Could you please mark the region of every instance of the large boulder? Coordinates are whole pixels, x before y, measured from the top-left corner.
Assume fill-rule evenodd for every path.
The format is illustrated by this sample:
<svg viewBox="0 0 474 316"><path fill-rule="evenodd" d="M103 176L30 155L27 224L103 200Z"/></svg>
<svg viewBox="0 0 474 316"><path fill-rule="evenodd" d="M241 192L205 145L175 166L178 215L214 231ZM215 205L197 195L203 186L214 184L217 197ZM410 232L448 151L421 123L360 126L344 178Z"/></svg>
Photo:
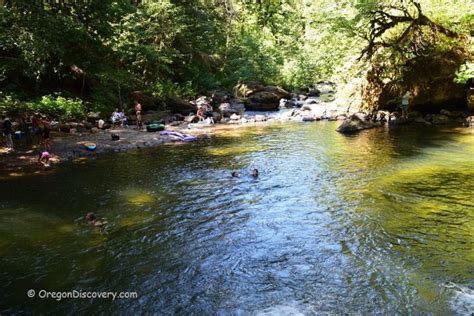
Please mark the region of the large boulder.
<svg viewBox="0 0 474 316"><path fill-rule="evenodd" d="M345 119L342 123L336 130L337 131L341 133L353 133L357 132L361 130L373 128L381 125L380 124L379 122L375 122L368 120L368 118L365 114L359 113L357 113L352 115Z"/></svg>
<svg viewBox="0 0 474 316"><path fill-rule="evenodd" d="M158 108L161 105L159 99L143 92L141 91L135 91L131 93L131 98L134 100L139 102L142 106L142 110L145 111L150 110L154 110Z"/></svg>
<svg viewBox="0 0 474 316"><path fill-rule="evenodd" d="M238 98L248 98L251 94L264 90L264 86L260 84L252 82L244 84L244 83L239 84L234 87L234 96Z"/></svg>
<svg viewBox="0 0 474 316"><path fill-rule="evenodd" d="M224 103L219 104L219 110L221 113L223 117L229 117L233 114L239 114L245 111L245 105L242 103L235 100L233 100L229 103L228 102Z"/></svg>
<svg viewBox="0 0 474 316"><path fill-rule="evenodd" d="M325 81L321 81L316 84L313 89L316 89L314 90L318 91L318 95L321 94L334 94L336 90L336 84L333 82Z"/></svg>
<svg viewBox="0 0 474 316"><path fill-rule="evenodd" d="M210 95L212 99L212 103L215 105L219 105L219 104L228 102L231 100L232 96L232 94L226 90L213 90L208 92L208 95Z"/></svg>
<svg viewBox="0 0 474 316"><path fill-rule="evenodd" d="M446 115L442 114L434 114L432 118L432 123L437 125L448 124L446 123L450 122L450 118Z"/></svg>
<svg viewBox="0 0 474 316"><path fill-rule="evenodd" d="M169 110L173 113L178 113L184 115L189 115L189 113L195 113L196 111L196 106L189 102L181 99L175 98L171 98L166 103Z"/></svg>
<svg viewBox="0 0 474 316"><path fill-rule="evenodd" d="M244 100L246 105L246 110L265 111L271 111L278 110L280 102L280 99L290 99L291 95L288 92L281 88L276 86L264 86L257 84L250 83L252 84L239 84L234 88L234 92L235 96Z"/></svg>

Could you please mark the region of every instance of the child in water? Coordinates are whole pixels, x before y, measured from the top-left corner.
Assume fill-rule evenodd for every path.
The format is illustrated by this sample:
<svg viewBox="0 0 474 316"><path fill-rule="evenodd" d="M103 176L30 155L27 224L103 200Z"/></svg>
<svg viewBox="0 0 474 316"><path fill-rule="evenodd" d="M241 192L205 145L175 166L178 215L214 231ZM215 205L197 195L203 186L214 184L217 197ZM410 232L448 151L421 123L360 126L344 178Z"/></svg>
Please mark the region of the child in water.
<svg viewBox="0 0 474 316"><path fill-rule="evenodd" d="M259 172L258 169L254 169L252 172L252 176L255 178L257 178L259 176Z"/></svg>
<svg viewBox="0 0 474 316"><path fill-rule="evenodd" d="M88 214L87 212L85 219L86 217L87 222L95 227L102 228L108 223L107 221L99 220L93 212L89 212Z"/></svg>

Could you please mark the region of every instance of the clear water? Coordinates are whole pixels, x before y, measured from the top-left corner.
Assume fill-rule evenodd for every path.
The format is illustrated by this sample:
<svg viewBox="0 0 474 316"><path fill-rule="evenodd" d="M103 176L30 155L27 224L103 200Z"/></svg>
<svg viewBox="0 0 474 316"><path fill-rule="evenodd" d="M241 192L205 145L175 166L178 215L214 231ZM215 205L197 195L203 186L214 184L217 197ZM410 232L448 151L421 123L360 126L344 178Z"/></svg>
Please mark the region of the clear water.
<svg viewBox="0 0 474 316"><path fill-rule="evenodd" d="M142 312L166 314L314 314L320 312L374 314L465 314L474 312L474 138L471 129L442 129L412 127L390 130L368 130L351 137L334 132L337 122L319 122L311 124L291 124L234 130L190 144L168 146L107 156L89 162L61 165L46 173L2 175L0 185L0 313L29 312L131 313ZM28 289L55 291L137 291L138 299L29 299L26 294ZM85 224L82 216L91 211L110 221L104 234ZM254 167L261 171L257 180L248 176ZM231 170L239 170L241 178L230 178Z"/></svg>

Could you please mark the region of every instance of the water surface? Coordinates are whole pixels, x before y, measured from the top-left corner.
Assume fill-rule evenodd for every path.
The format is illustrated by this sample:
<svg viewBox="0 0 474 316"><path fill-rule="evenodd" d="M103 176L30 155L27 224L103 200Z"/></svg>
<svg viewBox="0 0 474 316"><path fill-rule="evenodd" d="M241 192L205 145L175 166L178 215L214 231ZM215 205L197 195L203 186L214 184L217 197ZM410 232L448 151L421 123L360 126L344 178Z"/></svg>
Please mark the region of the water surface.
<svg viewBox="0 0 474 316"><path fill-rule="evenodd" d="M357 135L345 136L335 132L336 122L320 122L311 124L289 124L233 130L186 145L174 145L101 157L84 163L64 164L46 173L15 177L1 174L0 188L0 313L24 312L104 312L131 313L140 311L169 314L313 314L318 312L376 314L410 313L461 314L474 312L474 139L470 129L406 127L392 130L382 129L367 130ZM137 291L139 299L117 300L66 299L59 301L26 298L28 289L55 291ZM105 234L84 224L83 216L90 210L110 222ZM260 177L254 180L250 175L252 168L260 169ZM241 174L240 178L229 177L233 169Z"/></svg>

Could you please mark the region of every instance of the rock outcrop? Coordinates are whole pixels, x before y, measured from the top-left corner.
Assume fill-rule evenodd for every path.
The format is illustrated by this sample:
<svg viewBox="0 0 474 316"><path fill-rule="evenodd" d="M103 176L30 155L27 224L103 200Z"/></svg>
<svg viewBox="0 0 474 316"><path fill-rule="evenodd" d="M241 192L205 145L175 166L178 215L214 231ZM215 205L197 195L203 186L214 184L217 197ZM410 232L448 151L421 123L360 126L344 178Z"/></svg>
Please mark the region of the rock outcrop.
<svg viewBox="0 0 474 316"><path fill-rule="evenodd" d="M247 110L264 111L271 111L278 110L280 102L280 99L290 99L290 94L282 88L274 86L264 86L257 84L238 84L234 89L234 93L236 97L244 100L245 104Z"/></svg>
<svg viewBox="0 0 474 316"><path fill-rule="evenodd" d="M167 101L167 108L173 113L178 113L184 115L189 115L189 113L195 113L196 111L196 106L187 101L180 99L176 98L172 98Z"/></svg>
<svg viewBox="0 0 474 316"><path fill-rule="evenodd" d="M374 122L370 120L368 116L362 113L357 113L352 115L345 119L342 123L336 130L341 133L353 133L357 132L361 130L368 129L376 127L381 126L381 122Z"/></svg>

